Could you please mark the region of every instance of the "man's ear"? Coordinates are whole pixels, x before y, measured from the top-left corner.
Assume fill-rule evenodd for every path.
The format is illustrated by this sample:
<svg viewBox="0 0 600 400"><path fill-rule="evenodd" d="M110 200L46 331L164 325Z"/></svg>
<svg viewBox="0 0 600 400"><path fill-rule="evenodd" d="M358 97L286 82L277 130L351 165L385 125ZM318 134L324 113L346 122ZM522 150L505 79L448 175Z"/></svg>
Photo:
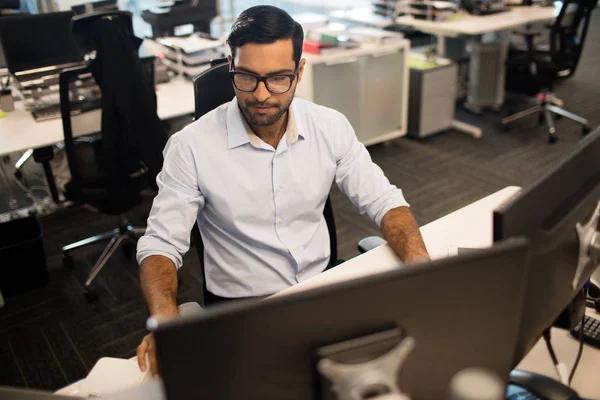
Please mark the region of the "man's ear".
<svg viewBox="0 0 600 400"><path fill-rule="evenodd" d="M305 65L306 61L306 59L302 58L304 59L301 59L299 64L298 67L298 77L297 79L298 83L300 82L302 78Z"/></svg>

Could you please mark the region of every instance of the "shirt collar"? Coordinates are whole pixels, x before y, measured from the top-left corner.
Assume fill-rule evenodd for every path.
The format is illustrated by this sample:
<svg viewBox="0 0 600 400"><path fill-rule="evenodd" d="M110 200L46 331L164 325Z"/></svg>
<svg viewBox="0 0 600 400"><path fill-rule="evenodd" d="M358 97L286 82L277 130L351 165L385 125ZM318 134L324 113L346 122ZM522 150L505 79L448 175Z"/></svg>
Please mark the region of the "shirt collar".
<svg viewBox="0 0 600 400"><path fill-rule="evenodd" d="M250 143L253 147L262 148L261 141L253 132L243 116L238 104L236 97L229 104L227 112L227 122L228 148L231 149ZM288 112L288 121L286 133L290 145L294 143L300 138L305 139L304 130L297 119L295 109L293 100Z"/></svg>

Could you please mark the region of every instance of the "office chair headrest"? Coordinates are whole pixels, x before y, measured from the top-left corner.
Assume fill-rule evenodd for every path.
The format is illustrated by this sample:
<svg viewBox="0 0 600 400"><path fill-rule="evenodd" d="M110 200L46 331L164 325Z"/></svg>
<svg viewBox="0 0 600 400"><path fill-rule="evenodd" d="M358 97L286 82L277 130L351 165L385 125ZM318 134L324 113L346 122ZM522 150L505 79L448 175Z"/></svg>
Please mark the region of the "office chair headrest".
<svg viewBox="0 0 600 400"><path fill-rule="evenodd" d="M103 24L107 21L121 24L133 35L132 14L126 11L112 10L106 10L102 11L94 11L89 13L73 16L71 23L71 34L76 46L82 54L88 54L93 51L98 49L99 45L99 38L102 31L104 29Z"/></svg>

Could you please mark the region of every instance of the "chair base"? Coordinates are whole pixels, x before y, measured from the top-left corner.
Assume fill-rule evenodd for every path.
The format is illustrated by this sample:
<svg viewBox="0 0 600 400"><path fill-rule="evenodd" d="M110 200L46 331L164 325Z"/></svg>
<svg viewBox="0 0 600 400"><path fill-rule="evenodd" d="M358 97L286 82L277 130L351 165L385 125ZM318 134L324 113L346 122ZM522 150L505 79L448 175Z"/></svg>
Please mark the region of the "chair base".
<svg viewBox="0 0 600 400"><path fill-rule="evenodd" d="M541 125L545 121L548 127L549 133L548 139L550 143L554 143L557 141L556 130L553 115L554 113L558 117L565 117L582 125L582 133L587 134L591 131L588 120L563 109L562 106L562 101L557 98L551 93L542 93L538 95L538 103L534 106L522 111L502 119L501 124L505 126L512 122L533 114L538 114L538 119Z"/></svg>
<svg viewBox="0 0 600 400"><path fill-rule="evenodd" d="M86 297L89 301L93 301L98 298L89 288L94 279L121 244L125 242L130 242L134 244L137 242L137 237L145 233L146 228L142 227L135 227L129 224L124 216L119 216L119 227L110 231L95 235L68 245L62 248L64 266L68 268L72 268L74 264L70 251L108 239L110 239L108 245L106 246L90 272L85 282L86 292Z"/></svg>

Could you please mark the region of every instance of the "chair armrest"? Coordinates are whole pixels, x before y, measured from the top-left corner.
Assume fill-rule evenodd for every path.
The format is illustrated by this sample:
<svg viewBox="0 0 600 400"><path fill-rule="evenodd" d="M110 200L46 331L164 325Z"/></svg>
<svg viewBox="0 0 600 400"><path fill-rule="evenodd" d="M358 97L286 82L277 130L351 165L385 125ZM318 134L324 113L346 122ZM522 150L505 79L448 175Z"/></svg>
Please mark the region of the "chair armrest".
<svg viewBox="0 0 600 400"><path fill-rule="evenodd" d="M203 312L204 311L203 307L198 303L196 302L189 302L178 305L178 310L181 316L186 316L195 315Z"/></svg>
<svg viewBox="0 0 600 400"><path fill-rule="evenodd" d="M387 243L383 238L376 236L372 236L361 239L360 241L359 241L357 246L358 250L361 254L374 249L378 247Z"/></svg>

